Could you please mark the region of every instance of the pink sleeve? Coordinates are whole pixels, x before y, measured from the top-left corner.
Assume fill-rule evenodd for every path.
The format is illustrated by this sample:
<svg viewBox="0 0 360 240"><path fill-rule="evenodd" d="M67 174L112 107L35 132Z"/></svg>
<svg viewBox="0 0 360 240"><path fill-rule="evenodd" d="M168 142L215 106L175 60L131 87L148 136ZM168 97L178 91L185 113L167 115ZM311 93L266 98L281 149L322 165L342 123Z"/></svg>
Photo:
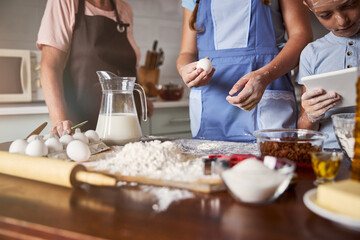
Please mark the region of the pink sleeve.
<svg viewBox="0 0 360 240"><path fill-rule="evenodd" d="M38 34L38 38L36 43L38 48L41 50L43 45L48 45L56 48L64 52L68 52L71 44L72 33L75 21L75 14L77 6L78 1L70 0L48 0L47 3Z"/></svg>

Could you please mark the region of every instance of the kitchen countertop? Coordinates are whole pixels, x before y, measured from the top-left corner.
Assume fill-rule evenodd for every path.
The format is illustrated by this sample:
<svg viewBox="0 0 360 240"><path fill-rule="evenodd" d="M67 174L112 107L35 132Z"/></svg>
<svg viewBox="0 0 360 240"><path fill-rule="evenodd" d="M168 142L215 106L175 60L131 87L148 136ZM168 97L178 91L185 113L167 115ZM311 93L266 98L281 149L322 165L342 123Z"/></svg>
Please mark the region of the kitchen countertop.
<svg viewBox="0 0 360 240"><path fill-rule="evenodd" d="M48 184L4 175L0 174L0 237L15 238L20 236L24 239L36 236L45 239L155 239L303 239L360 239L360 233L343 227L316 215L306 208L302 199L305 192L314 187L313 182L316 178L311 168L297 168L298 182L271 204L257 206L237 203L227 192L221 192L209 194L196 193L195 197L174 202L164 212L157 212L153 210L154 199L147 193L140 190L138 186L100 187L85 186L75 189L70 189ZM192 153L207 153L218 154L241 153L256 151L255 143L247 143L219 142L202 140L186 139L168 139L177 143L182 151ZM346 158L342 163L338 179L349 178L349 162ZM0 144L0 149L6 150L9 143Z"/></svg>
<svg viewBox="0 0 360 240"><path fill-rule="evenodd" d="M37 114L48 114L48 109L45 103L46 102L30 102L28 103L6 103L0 104L0 116L3 115L16 115ZM185 107L189 106L189 100L187 99L182 99L178 101L164 101L157 99L158 100L154 101L153 100L154 108L159 108L180 107Z"/></svg>

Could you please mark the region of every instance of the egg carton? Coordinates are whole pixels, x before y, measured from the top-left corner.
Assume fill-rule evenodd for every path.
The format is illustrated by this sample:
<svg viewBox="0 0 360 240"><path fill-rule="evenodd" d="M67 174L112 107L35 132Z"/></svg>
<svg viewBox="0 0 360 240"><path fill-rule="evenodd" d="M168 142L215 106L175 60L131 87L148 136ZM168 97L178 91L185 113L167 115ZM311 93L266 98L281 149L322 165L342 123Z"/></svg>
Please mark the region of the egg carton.
<svg viewBox="0 0 360 240"><path fill-rule="evenodd" d="M106 151L110 149L111 148L104 143L105 142L99 141L98 142L90 143L89 146L90 151L91 155L93 155ZM66 152L66 150L64 150L60 152L49 153L46 157L58 159L67 160L71 161L67 155Z"/></svg>

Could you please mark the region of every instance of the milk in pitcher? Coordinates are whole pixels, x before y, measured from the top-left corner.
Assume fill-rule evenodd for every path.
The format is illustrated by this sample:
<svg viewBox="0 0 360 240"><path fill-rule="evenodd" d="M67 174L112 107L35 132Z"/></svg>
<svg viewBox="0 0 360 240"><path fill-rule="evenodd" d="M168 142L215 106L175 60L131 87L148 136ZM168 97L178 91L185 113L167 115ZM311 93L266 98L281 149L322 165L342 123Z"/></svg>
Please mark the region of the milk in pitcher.
<svg viewBox="0 0 360 240"><path fill-rule="evenodd" d="M104 142L109 145L123 145L129 142L134 142L139 140L142 134L140 126L138 121L137 114L129 113L117 113L110 115L100 114L98 118L98 123L96 129L96 131Z"/></svg>

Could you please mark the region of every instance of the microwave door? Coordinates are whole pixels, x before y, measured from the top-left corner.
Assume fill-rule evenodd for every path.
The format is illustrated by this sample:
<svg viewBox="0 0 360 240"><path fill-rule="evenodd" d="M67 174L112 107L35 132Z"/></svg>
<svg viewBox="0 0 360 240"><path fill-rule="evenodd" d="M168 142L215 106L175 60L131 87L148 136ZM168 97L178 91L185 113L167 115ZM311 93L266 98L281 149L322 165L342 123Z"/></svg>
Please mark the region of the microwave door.
<svg viewBox="0 0 360 240"><path fill-rule="evenodd" d="M27 102L31 101L31 80L30 57L30 51L24 50L8 50L0 49L0 102Z"/></svg>

